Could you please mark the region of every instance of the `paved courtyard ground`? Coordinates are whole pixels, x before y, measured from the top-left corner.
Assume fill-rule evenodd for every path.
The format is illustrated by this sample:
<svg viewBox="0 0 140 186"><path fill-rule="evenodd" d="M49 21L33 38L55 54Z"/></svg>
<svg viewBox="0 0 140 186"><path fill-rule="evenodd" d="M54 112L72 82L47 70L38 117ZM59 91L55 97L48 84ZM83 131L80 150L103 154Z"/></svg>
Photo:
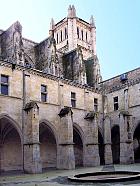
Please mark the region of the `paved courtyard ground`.
<svg viewBox="0 0 140 186"><path fill-rule="evenodd" d="M29 174L25 174L17 173L10 175L1 175L0 178L0 186L78 186L76 185L87 186L112 186L110 185L117 186L129 185L134 186L140 186L140 180L128 182L114 183L96 183L98 184L92 183L73 183L68 180L67 181L67 176L70 176L79 173L93 172L100 171L108 171L106 170L112 171L116 170L135 171L139 171L140 173L140 164L133 164L129 165L122 165L106 166L102 166L90 168L79 168L75 170L48 170L45 172L41 174L35 174L37 175Z"/></svg>

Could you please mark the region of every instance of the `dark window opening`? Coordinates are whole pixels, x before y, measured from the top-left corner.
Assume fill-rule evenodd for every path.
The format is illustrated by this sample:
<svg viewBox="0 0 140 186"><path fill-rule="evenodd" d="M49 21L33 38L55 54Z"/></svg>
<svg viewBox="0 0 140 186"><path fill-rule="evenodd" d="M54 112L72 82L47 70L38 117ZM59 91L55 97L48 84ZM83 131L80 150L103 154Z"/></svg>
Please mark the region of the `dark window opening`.
<svg viewBox="0 0 140 186"><path fill-rule="evenodd" d="M63 40L62 31L61 29L61 31L60 38L61 36L60 41L62 41Z"/></svg>
<svg viewBox="0 0 140 186"><path fill-rule="evenodd" d="M79 28L77 26L77 36L79 40Z"/></svg>
<svg viewBox="0 0 140 186"><path fill-rule="evenodd" d="M72 107L76 107L76 93L72 92L71 93L71 105Z"/></svg>
<svg viewBox="0 0 140 186"><path fill-rule="evenodd" d="M65 39L67 39L67 29L65 27Z"/></svg>
<svg viewBox="0 0 140 186"><path fill-rule="evenodd" d="M8 95L8 76L4 75L1 75L1 94L6 95Z"/></svg>
<svg viewBox="0 0 140 186"><path fill-rule="evenodd" d="M42 102L46 102L47 100L47 86L45 85L41 85L41 100Z"/></svg>
<svg viewBox="0 0 140 186"><path fill-rule="evenodd" d="M86 42L87 40L87 31L86 33Z"/></svg>
<svg viewBox="0 0 140 186"><path fill-rule="evenodd" d="M58 32L57 34L57 45L58 43Z"/></svg>
<svg viewBox="0 0 140 186"><path fill-rule="evenodd" d="M116 97L114 97L114 111L118 110L119 106L118 105L118 96Z"/></svg>
<svg viewBox="0 0 140 186"><path fill-rule="evenodd" d="M83 41L83 30L81 30L81 37Z"/></svg>
<svg viewBox="0 0 140 186"><path fill-rule="evenodd" d="M94 98L94 111L97 112L98 110L98 99L96 98Z"/></svg>

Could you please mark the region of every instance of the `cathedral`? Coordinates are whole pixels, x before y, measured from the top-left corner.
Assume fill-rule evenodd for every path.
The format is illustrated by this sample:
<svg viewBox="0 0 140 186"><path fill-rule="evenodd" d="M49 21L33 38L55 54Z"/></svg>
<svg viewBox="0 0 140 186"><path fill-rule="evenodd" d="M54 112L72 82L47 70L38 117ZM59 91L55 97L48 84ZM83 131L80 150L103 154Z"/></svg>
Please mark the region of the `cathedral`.
<svg viewBox="0 0 140 186"><path fill-rule="evenodd" d="M22 26L18 21L13 24L6 30L0 30L0 174L7 171L20 171L28 173L39 173L50 168L63 169L74 169L77 167L84 167L115 164L127 164L140 162L140 116L139 112L140 106L140 68L135 69L107 80L103 81L100 71L100 66L96 50L96 25L92 15L88 22L77 17L74 5L70 5L66 17L57 23L52 19L50 23L49 37L38 43L22 37Z"/></svg>

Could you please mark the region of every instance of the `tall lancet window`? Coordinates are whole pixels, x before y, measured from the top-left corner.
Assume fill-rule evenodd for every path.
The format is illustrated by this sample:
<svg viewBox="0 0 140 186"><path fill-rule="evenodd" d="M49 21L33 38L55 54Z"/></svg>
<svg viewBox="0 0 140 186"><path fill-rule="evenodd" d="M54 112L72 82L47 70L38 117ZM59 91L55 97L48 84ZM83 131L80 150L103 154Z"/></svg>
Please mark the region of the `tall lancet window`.
<svg viewBox="0 0 140 186"><path fill-rule="evenodd" d="M77 36L79 40L79 28L77 26Z"/></svg>
<svg viewBox="0 0 140 186"><path fill-rule="evenodd" d="M58 40L59 42L58 37L58 32L57 35L57 39L56 37L57 43L58 45Z"/></svg>
<svg viewBox="0 0 140 186"><path fill-rule="evenodd" d="M88 40L87 31L86 33L86 42Z"/></svg>
<svg viewBox="0 0 140 186"><path fill-rule="evenodd" d="M81 38L83 41L83 30L81 30Z"/></svg>
<svg viewBox="0 0 140 186"><path fill-rule="evenodd" d="M63 39L62 31L61 29L60 37L60 41L64 40Z"/></svg>
<svg viewBox="0 0 140 186"><path fill-rule="evenodd" d="M65 39L67 39L67 28L65 28Z"/></svg>

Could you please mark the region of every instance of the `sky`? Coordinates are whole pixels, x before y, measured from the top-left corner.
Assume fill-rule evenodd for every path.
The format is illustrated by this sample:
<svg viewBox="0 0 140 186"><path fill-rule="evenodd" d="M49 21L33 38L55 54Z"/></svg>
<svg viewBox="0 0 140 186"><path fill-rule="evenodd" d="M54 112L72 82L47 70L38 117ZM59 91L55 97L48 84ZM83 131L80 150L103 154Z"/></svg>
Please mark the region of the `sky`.
<svg viewBox="0 0 140 186"><path fill-rule="evenodd" d="M21 24L23 28L22 33L24 37L32 40L36 42L40 42L49 36L50 21L52 17L56 23L62 19L67 16L67 12L68 6L73 4L75 5L77 17L81 18L88 22L92 14L94 16L96 24L96 32L97 54L99 59L103 80L105 80L115 76L126 72L136 68L140 66L140 4L140 0L0 0L0 29L6 30L11 25L18 20Z"/></svg>

